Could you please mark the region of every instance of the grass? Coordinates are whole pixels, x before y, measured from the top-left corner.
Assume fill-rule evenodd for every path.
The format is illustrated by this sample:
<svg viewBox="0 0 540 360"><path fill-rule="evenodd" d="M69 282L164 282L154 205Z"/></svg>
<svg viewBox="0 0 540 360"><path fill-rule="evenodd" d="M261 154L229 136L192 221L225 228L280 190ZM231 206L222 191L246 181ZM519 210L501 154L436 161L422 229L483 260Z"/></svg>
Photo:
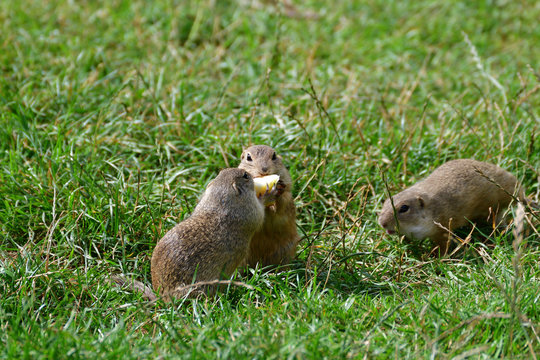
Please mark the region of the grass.
<svg viewBox="0 0 540 360"><path fill-rule="evenodd" d="M27 2L0 1L0 253L0 358L437 358L537 358L540 353L539 222L529 211L529 232L515 237L512 230L473 232L470 244L450 259L428 257L429 244L408 244L385 234L375 220L387 191L396 192L422 178L446 160L466 157L495 163L518 175L531 198L539 198L540 27L540 7L536 2L349 1L295 3L293 11L281 2L163 1ZM222 167L237 166L242 147L251 144L271 144L284 158L294 180L299 230L304 238L292 269L274 273L256 272L214 299L178 301L171 305L150 305L137 295L109 285L110 274L125 273L150 284L149 260L154 246L164 233L190 213L203 189Z"/></svg>

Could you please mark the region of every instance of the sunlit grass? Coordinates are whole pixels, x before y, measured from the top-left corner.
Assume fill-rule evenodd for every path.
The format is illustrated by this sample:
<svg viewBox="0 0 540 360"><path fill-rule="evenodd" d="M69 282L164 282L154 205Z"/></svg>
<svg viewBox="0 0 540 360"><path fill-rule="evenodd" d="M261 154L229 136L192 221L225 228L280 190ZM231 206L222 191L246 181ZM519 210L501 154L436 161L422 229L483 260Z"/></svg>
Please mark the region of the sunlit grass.
<svg viewBox="0 0 540 360"><path fill-rule="evenodd" d="M512 229L474 231L470 244L452 258L438 259L428 256L429 244L410 244L384 234L375 219L388 189L394 193L419 180L447 160L468 157L495 163L518 175L531 198L538 200L540 155L539 128L540 91L539 74L540 5L530 2L373 1L357 2L305 2L289 7L271 2L130 2L124 1L80 2L0 1L0 249L0 323L3 357L50 358L296 358L466 358L533 357L540 352L538 219L528 215L530 223L516 258ZM207 183L224 167L237 166L242 148L251 144L270 144L282 155L294 179L299 231L303 238L296 261L288 270L272 273L256 272L238 279L247 286L233 286L215 299L177 301L174 305L150 304L137 295L109 285L110 274L125 273L150 285L150 257L155 244L171 227L190 213Z"/></svg>

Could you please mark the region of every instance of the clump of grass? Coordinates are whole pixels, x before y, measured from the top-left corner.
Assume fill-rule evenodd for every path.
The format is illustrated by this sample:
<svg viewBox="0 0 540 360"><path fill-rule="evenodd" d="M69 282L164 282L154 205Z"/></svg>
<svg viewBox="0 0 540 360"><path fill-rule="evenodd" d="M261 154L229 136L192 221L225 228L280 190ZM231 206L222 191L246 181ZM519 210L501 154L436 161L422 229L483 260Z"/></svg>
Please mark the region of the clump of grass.
<svg viewBox="0 0 540 360"><path fill-rule="evenodd" d="M538 137L539 79L536 54L540 9L532 3L420 2L310 2L299 4L233 3L204 1L182 4L167 2L49 3L45 2L1 3L0 102L0 323L3 357L187 358L386 357L412 358L535 357L539 350L538 217L531 216L532 209L518 210L510 229L473 232L469 242L455 257L439 259L426 256L430 244L410 244L385 235L375 220L387 190L394 193L421 179L446 160L469 157L498 164L519 176L530 198L538 200L540 152ZM231 286L216 299L179 300L170 306L145 302L139 295L109 285L110 274L125 273L150 285L150 257L156 242L177 222L188 216L206 184L223 168L236 165L243 146L257 143L272 145L282 154L294 180L299 230L303 239L294 265L273 273L260 270L236 280L248 286Z"/></svg>

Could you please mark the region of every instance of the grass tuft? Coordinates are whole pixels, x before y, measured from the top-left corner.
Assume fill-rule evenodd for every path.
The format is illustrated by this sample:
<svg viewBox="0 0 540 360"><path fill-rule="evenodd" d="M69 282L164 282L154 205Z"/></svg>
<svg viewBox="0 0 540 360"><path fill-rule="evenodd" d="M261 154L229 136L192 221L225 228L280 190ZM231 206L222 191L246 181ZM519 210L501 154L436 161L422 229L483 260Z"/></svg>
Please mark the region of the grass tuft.
<svg viewBox="0 0 540 360"><path fill-rule="evenodd" d="M540 7L535 2L349 1L268 2L168 1L27 2L0 2L0 215L0 357L5 358L357 358L537 358L540 351L539 218L533 207L511 209L514 222L504 229L485 228L456 233L465 243L452 257L439 259L429 256L430 243L411 243L386 235L377 223L377 213L388 193L396 193L428 175L434 168L451 159L473 158L498 164L518 176L531 200L540 200L538 123L540 104L538 50ZM123 273L150 285L150 257L155 244L170 228L190 214L205 186L223 168L237 166L243 146L267 144L277 148L291 172L302 240L295 263L274 273L259 269L237 279L217 298L176 300L172 305L144 301L140 295L110 285L110 275Z"/></svg>

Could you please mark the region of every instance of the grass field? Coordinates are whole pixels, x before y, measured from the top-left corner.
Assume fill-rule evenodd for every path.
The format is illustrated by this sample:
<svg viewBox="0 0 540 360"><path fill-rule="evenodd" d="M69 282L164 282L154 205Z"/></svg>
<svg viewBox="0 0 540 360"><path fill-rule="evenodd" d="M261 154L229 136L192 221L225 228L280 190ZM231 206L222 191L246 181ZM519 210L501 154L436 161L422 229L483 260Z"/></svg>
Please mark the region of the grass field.
<svg viewBox="0 0 540 360"><path fill-rule="evenodd" d="M1 1L0 11L0 358L248 358L265 359L320 358L478 359L497 358L537 358L540 354L540 226L538 218L527 212L529 233L515 237L513 225L507 231L487 229L474 232L469 244L451 258L429 257L429 244L409 244L386 234L376 223L387 186L394 193L421 179L446 160L466 157L495 163L515 173L533 200L540 198L540 2L531 1L296 1L293 7L271 1ZM258 270L214 299L177 301L173 304L149 304L138 295L108 284L110 274L125 273L150 285L150 258L155 244L173 225L189 215L207 183L223 168L237 166L242 148L251 144L270 144L282 155L294 179L299 231L304 237L292 268L272 273Z"/></svg>

